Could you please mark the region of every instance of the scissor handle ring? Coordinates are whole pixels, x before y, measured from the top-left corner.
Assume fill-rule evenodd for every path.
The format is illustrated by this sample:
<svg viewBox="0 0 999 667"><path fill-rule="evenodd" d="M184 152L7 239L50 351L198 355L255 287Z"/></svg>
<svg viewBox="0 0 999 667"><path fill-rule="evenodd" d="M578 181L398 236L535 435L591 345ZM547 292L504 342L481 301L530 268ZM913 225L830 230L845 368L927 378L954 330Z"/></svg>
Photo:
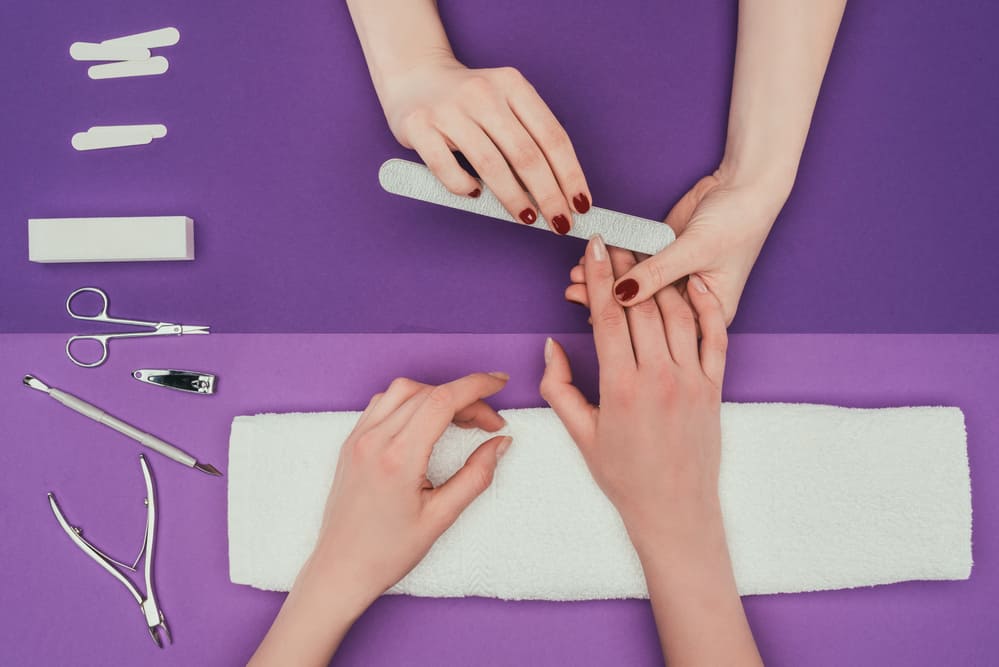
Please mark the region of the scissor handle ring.
<svg viewBox="0 0 999 667"><path fill-rule="evenodd" d="M68 357L75 365L85 368L91 368L99 366L105 362L108 357L108 345L106 336L84 335L78 335L68 338L65 349ZM95 340L101 345L102 351L100 358L93 362L87 363L81 361L72 354L71 349L71 345L77 340Z"/></svg>
<svg viewBox="0 0 999 667"><path fill-rule="evenodd" d="M66 303L66 309L70 316L76 319L87 320L100 320L108 317L109 300L107 295L102 289L94 287L82 287L72 292L68 297ZM96 315L82 315L74 311L71 305L74 299L79 295L86 292L97 294L102 299L102 306Z"/></svg>

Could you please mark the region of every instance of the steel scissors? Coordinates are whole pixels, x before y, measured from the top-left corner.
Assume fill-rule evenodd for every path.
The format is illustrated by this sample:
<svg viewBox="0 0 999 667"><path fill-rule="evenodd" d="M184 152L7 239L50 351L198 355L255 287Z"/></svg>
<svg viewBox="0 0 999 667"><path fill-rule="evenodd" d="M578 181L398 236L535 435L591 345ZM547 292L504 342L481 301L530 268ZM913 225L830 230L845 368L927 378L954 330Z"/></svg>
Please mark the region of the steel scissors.
<svg viewBox="0 0 999 667"><path fill-rule="evenodd" d="M210 334L209 326L187 325L168 322L159 322L125 319L111 317L108 313L109 300L107 295L103 290L93 287L83 287L72 292L66 300L66 309L70 316L78 320L102 322L113 324L150 328L151 331L124 333L90 334L75 335L69 338L66 345L67 356L75 364L82 367L90 368L102 365L108 356L108 340L118 338L129 338L153 336L194 334ZM82 293L94 293L101 299L102 305L98 312L93 315L82 314L73 310L72 301ZM101 355L95 362L83 362L74 355L71 349L74 343L85 340L95 341L100 345Z"/></svg>
<svg viewBox="0 0 999 667"><path fill-rule="evenodd" d="M144 455L139 456L146 489L145 503L147 510L145 533L142 546L136 558L130 565L116 560L107 555L83 537L81 528L73 526L67 520L57 502L53 493L48 494L49 503L57 521L73 542L86 554L124 586L132 596L142 612L150 635L159 648L163 648L163 643L158 631L161 631L172 644L172 639L162 611L157 603L153 586L153 561L156 515L155 493L150 469ZM146 595L142 595L136 587L115 565L134 572L145 555L144 572Z"/></svg>

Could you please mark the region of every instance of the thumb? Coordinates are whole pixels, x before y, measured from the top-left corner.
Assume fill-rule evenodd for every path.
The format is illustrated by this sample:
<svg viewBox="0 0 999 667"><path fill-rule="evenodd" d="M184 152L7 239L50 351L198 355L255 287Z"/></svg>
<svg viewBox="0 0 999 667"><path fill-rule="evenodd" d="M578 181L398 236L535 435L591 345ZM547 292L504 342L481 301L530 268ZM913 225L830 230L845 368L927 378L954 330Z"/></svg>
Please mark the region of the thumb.
<svg viewBox="0 0 999 667"><path fill-rule="evenodd" d="M489 487L492 482L498 462L512 442L512 438L508 436L496 436L481 444L467 459L461 468L449 479L433 491L431 503L439 508L435 513L444 523L439 532L446 530L471 503Z"/></svg>
<svg viewBox="0 0 999 667"><path fill-rule="evenodd" d="M696 238L680 234L674 242L657 254L637 264L618 279L614 286L614 293L617 300L623 305L639 303L651 298L657 292L680 279L705 268L700 264L701 252Z"/></svg>
<svg viewBox="0 0 999 667"><path fill-rule="evenodd" d="M597 410L572 383L571 369L568 358L561 345L549 337L545 345L545 370L540 385L540 394L559 417L569 434L581 449L587 447L592 440Z"/></svg>

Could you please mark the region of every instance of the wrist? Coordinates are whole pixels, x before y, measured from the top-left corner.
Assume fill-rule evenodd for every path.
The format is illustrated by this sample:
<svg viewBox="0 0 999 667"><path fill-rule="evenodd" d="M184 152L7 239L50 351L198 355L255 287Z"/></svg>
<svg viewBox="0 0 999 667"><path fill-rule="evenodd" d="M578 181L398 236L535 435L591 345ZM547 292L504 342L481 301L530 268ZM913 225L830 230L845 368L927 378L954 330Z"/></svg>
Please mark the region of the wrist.
<svg viewBox="0 0 999 667"><path fill-rule="evenodd" d="M317 558L317 554L313 554L301 569L295 581L291 593L303 606L319 610L331 620L349 627L367 608L380 595L381 591L372 591L365 584L366 579L354 575L346 568L329 559Z"/></svg>
<svg viewBox="0 0 999 667"><path fill-rule="evenodd" d="M727 187L752 193L758 205L774 212L774 218L788 198L795 182L800 154L780 154L775 151L757 156L752 151L742 148L739 143L730 139L722 160L716 172L716 177Z"/></svg>
<svg viewBox="0 0 999 667"><path fill-rule="evenodd" d="M717 496L694 503L674 505L669 511L642 515L630 515L624 519L625 526L633 545L642 561L671 562L687 561L700 559L721 549L728 551L725 542L723 521Z"/></svg>

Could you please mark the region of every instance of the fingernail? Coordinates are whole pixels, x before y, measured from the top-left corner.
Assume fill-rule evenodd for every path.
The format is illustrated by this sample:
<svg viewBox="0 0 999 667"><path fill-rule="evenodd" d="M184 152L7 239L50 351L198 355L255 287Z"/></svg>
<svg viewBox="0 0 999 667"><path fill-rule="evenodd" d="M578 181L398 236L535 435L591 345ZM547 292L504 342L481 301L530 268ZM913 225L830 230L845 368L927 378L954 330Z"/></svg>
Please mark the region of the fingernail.
<svg viewBox="0 0 999 667"><path fill-rule="evenodd" d="M607 256L606 247L601 235L598 234L591 237L591 241L594 259L601 262L605 260Z"/></svg>
<svg viewBox="0 0 999 667"><path fill-rule="evenodd" d="M618 298L623 301L630 301L638 294L639 288L638 282L630 278L621 281L615 288L615 293Z"/></svg>
<svg viewBox="0 0 999 667"><path fill-rule="evenodd" d="M564 215L560 214L554 217L551 222L556 232L563 236L568 233L570 229L569 221Z"/></svg>
<svg viewBox="0 0 999 667"><path fill-rule="evenodd" d="M502 439L497 447L496 452L496 456L497 460L501 459L504 455L512 442L512 437L507 436Z"/></svg>
<svg viewBox="0 0 999 667"><path fill-rule="evenodd" d="M527 208L520 212L519 217L521 221L528 225L532 225L536 222L537 218L535 211L531 208Z"/></svg>
<svg viewBox="0 0 999 667"><path fill-rule="evenodd" d="M573 197L572 201L575 208L578 213L583 214L589 210L591 206L589 199L585 194L581 193Z"/></svg>
<svg viewBox="0 0 999 667"><path fill-rule="evenodd" d="M689 278L689 282L692 283L695 288L698 292L705 293L709 290L706 285L700 277L696 274L692 274Z"/></svg>
<svg viewBox="0 0 999 667"><path fill-rule="evenodd" d="M494 371L487 374L493 377L504 381L509 380L509 374L504 372Z"/></svg>
<svg viewBox="0 0 999 667"><path fill-rule="evenodd" d="M544 348L544 358L546 366L550 363L552 357L553 347L553 339L547 336Z"/></svg>
<svg viewBox="0 0 999 667"><path fill-rule="evenodd" d="M481 189L477 188L469 193L468 192L468 197L474 198L478 198L481 194Z"/></svg>

